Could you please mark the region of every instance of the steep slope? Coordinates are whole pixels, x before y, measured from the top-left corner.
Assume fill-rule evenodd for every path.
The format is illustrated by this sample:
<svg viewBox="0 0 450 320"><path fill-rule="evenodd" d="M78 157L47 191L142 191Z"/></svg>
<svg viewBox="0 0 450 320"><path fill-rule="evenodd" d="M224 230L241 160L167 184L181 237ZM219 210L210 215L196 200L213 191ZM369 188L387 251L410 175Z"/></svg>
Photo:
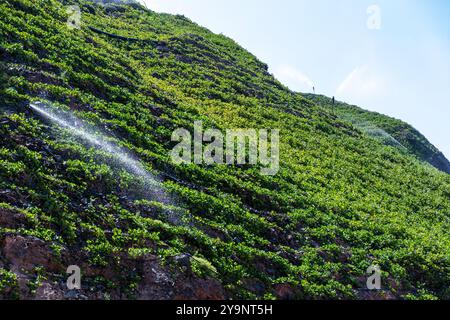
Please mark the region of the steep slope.
<svg viewBox="0 0 450 320"><path fill-rule="evenodd" d="M333 104L332 99L321 95L305 94L303 96L328 109L335 113L341 120L352 123L355 127L387 144L396 146L406 150L420 159L428 163L442 171L450 174L450 161L418 131L410 125L400 120L396 119L374 112L370 112L352 105L337 101Z"/></svg>
<svg viewBox="0 0 450 320"><path fill-rule="evenodd" d="M87 1L7 0L0 3L0 47L2 74L0 98L0 288L2 297L81 297L65 288L67 265L79 265L83 274L81 295L90 298L212 298L450 298L450 200L450 177L420 162L416 158L368 137L324 108L285 88L267 72L267 66L227 37L213 34L184 17L153 13L135 5L100 5ZM205 128L233 128L280 129L280 170L276 176L262 176L258 166L175 165L170 157L172 131L180 127L192 130L195 120L202 120ZM87 144L67 130L44 119L27 107L32 100L46 102L50 109L71 111L140 160L148 170L159 176L173 202L161 202L147 193L142 180L114 164L109 154ZM378 264L383 272L383 291L369 293L365 288L367 267ZM78 4L82 10L81 29L68 29L66 5Z"/></svg>

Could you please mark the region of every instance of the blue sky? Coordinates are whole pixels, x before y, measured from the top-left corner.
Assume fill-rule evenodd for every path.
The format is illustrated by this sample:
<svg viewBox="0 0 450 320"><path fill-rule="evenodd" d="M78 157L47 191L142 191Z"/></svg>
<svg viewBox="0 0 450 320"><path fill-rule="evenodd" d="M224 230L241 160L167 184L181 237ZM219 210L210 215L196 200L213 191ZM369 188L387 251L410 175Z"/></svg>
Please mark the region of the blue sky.
<svg viewBox="0 0 450 320"><path fill-rule="evenodd" d="M302 92L311 92L314 84L317 93L323 94L401 119L413 125L450 158L450 60L450 1L443 0L231 0L140 0L146 2L148 8L160 12L184 14L192 20L216 33L222 33L232 38L269 65L271 72L281 81L294 90Z"/></svg>

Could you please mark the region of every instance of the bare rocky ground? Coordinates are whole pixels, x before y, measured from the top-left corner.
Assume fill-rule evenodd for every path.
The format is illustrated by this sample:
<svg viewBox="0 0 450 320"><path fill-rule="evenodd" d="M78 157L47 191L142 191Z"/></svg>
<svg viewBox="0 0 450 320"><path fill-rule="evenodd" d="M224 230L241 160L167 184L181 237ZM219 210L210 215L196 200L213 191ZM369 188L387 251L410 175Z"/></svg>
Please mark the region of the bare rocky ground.
<svg viewBox="0 0 450 320"><path fill-rule="evenodd" d="M119 299L164 300L173 299L192 300L217 300L226 299L226 294L220 283L213 279L200 279L193 274L181 257L173 262L182 267L177 271L170 267L163 265L156 256L150 255L137 259L124 259L122 264L123 268L142 275L140 280L137 284L137 289L134 297L127 297L119 289L106 295L100 286L84 285L82 281L82 290L68 290L66 283L66 278L63 276L68 265L76 265L78 262L82 272L82 279L86 277L90 279L99 276L111 280L120 279L121 275L118 271L111 267L98 268L87 265L79 254L63 250L58 257L46 243L36 238L13 235L6 235L0 239L0 267L6 267L17 275L18 292L21 299L42 300L88 299L92 300L105 299ZM36 283L36 277L34 272L38 266L46 270L46 275ZM5 219L3 211L0 218Z"/></svg>

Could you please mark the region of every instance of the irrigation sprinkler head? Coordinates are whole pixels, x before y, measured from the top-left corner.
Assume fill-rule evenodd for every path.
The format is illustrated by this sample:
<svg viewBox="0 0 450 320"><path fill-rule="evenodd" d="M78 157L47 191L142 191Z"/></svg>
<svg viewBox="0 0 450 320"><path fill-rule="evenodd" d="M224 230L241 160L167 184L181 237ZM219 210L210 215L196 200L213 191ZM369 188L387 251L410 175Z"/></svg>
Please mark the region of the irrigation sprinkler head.
<svg viewBox="0 0 450 320"><path fill-rule="evenodd" d="M35 107L43 107L45 106L42 102L38 101L34 101L36 102L31 102L30 101L29 106L32 111L34 108Z"/></svg>

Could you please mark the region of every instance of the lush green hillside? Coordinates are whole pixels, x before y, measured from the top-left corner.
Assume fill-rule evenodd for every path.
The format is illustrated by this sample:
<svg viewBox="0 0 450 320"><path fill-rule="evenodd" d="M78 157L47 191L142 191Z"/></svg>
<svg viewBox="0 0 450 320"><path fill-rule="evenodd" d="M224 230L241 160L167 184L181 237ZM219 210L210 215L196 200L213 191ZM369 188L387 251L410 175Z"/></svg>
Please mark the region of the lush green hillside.
<svg viewBox="0 0 450 320"><path fill-rule="evenodd" d="M304 94L304 96L318 104L331 110L342 120L352 123L355 127L386 144L395 146L414 155L420 159L429 163L440 170L450 174L450 163L440 151L426 139L427 138L410 125L400 120L396 119L374 112L369 112L358 107L337 101L333 102L331 98L319 95L308 94Z"/></svg>
<svg viewBox="0 0 450 320"><path fill-rule="evenodd" d="M0 48L2 75L0 101L0 293L3 298L159 298L279 298L450 298L450 177L404 152L375 140L338 118L328 108L319 106L284 87L267 72L267 66L230 39L210 32L184 17L150 12L138 6L100 6L87 1L23 0L5 0L0 3ZM174 165L170 158L172 131L179 127L191 129L195 120L202 120L206 128L277 128L281 129L280 170L276 176L262 176L256 166L192 165ZM117 144L129 150L164 181L164 186L174 201L171 205L161 203L143 191L143 182L116 165L105 151L90 147L69 132L37 116L26 106L32 101L51 102L52 107L75 112L77 116L111 136ZM81 266L83 290L78 294L65 290L67 265ZM383 291L371 292L366 291L366 268L376 264L383 270ZM67 25L67 4L79 4L83 12L81 29L70 30Z"/></svg>

